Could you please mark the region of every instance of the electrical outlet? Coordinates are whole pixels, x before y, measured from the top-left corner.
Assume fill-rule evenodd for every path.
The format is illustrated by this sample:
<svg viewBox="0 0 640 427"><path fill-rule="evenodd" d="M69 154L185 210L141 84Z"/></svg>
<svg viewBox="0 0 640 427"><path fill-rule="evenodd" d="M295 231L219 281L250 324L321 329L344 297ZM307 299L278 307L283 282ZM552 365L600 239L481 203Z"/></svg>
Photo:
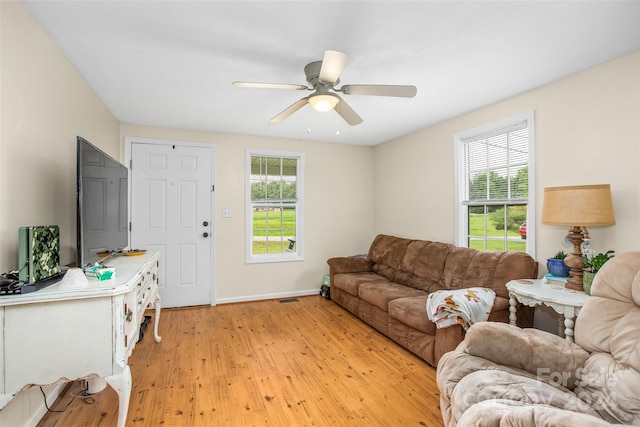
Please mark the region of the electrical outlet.
<svg viewBox="0 0 640 427"><path fill-rule="evenodd" d="M222 217L225 218L231 218L232 216L232 210L229 208L223 208L222 211Z"/></svg>

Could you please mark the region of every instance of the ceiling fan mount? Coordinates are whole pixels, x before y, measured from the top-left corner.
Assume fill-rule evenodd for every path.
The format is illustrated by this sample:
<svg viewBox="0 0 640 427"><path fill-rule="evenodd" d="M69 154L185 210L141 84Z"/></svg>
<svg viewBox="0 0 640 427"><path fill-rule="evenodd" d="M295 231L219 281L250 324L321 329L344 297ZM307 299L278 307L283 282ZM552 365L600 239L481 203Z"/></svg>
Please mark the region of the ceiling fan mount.
<svg viewBox="0 0 640 427"><path fill-rule="evenodd" d="M356 125L364 121L336 92L348 95L364 95L402 97L410 98L416 96L417 90L415 86L403 85L345 85L340 88L335 88L340 82L340 76L348 61L348 56L344 53L327 49L322 60L309 63L304 68L307 85L272 83L244 82L238 81L233 83L233 87L265 88L307 90L314 90L313 94L300 99L271 119L272 123L280 122L308 104L318 111L329 111L333 109L350 125Z"/></svg>
<svg viewBox="0 0 640 427"><path fill-rule="evenodd" d="M340 81L339 77L335 82L326 82L320 79L320 73L323 61L315 61L310 63L305 66L304 71L306 76L306 80L311 88L317 90L325 90L327 91L333 89Z"/></svg>

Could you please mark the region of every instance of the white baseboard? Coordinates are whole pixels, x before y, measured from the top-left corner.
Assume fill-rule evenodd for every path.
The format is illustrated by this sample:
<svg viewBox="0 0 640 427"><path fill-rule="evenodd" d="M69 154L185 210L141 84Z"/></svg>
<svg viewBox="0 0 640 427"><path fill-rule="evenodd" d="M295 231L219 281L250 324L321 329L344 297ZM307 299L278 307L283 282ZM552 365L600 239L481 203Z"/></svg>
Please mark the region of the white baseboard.
<svg viewBox="0 0 640 427"><path fill-rule="evenodd" d="M242 297L226 298L216 299L216 304L221 304L243 302L258 301L263 300L276 299L289 298L301 296L319 295L319 289L311 289L313 290L298 291L279 293L256 295Z"/></svg>
<svg viewBox="0 0 640 427"><path fill-rule="evenodd" d="M44 403L44 397L40 396L41 397L40 402L35 409L30 415L32 415L23 423L24 427L36 427L40 421L45 415L47 413L47 409ZM58 384L54 384L52 389L48 391L47 398L47 404L50 408L53 405L64 389L67 383L62 383ZM38 395L42 395L37 385L32 389L37 390Z"/></svg>

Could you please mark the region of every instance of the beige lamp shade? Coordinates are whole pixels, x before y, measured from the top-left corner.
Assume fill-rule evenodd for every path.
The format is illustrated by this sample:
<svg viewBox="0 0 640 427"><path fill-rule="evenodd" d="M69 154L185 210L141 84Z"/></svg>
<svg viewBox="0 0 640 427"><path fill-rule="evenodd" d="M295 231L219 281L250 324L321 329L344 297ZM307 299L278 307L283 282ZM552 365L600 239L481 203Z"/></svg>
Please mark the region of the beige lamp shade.
<svg viewBox="0 0 640 427"><path fill-rule="evenodd" d="M541 222L548 225L563 226L580 226L584 227L595 226L607 226L615 224L611 193L609 184L595 185L552 187L545 188Z"/></svg>

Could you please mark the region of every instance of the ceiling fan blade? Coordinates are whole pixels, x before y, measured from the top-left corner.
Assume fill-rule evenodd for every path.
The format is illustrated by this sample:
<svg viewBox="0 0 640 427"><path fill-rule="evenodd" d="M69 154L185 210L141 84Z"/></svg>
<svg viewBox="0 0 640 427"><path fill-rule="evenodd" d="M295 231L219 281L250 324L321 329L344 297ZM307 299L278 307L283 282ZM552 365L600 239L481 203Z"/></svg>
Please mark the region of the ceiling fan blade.
<svg viewBox="0 0 640 427"><path fill-rule="evenodd" d="M359 124L363 122L363 120L341 97L340 100L334 108L335 110L349 125L354 126Z"/></svg>
<svg viewBox="0 0 640 427"><path fill-rule="evenodd" d="M307 86L294 84L266 83L256 82L247 82L237 81L232 83L232 86L236 87L251 88L281 89L286 89L305 90L309 89Z"/></svg>
<svg viewBox="0 0 640 427"><path fill-rule="evenodd" d="M308 101L308 97L304 97L285 109L270 120L271 123L277 123L282 121L287 118L300 109L306 105Z"/></svg>
<svg viewBox="0 0 640 427"><path fill-rule="evenodd" d="M350 95L365 95L380 96L403 97L411 98L415 96L417 92L417 88L415 86L407 85L344 85L340 90L342 93Z"/></svg>
<svg viewBox="0 0 640 427"><path fill-rule="evenodd" d="M339 77L348 61L348 55L341 52L330 50L326 50L324 54L320 71L319 78L325 82L331 83L335 83L338 81Z"/></svg>

